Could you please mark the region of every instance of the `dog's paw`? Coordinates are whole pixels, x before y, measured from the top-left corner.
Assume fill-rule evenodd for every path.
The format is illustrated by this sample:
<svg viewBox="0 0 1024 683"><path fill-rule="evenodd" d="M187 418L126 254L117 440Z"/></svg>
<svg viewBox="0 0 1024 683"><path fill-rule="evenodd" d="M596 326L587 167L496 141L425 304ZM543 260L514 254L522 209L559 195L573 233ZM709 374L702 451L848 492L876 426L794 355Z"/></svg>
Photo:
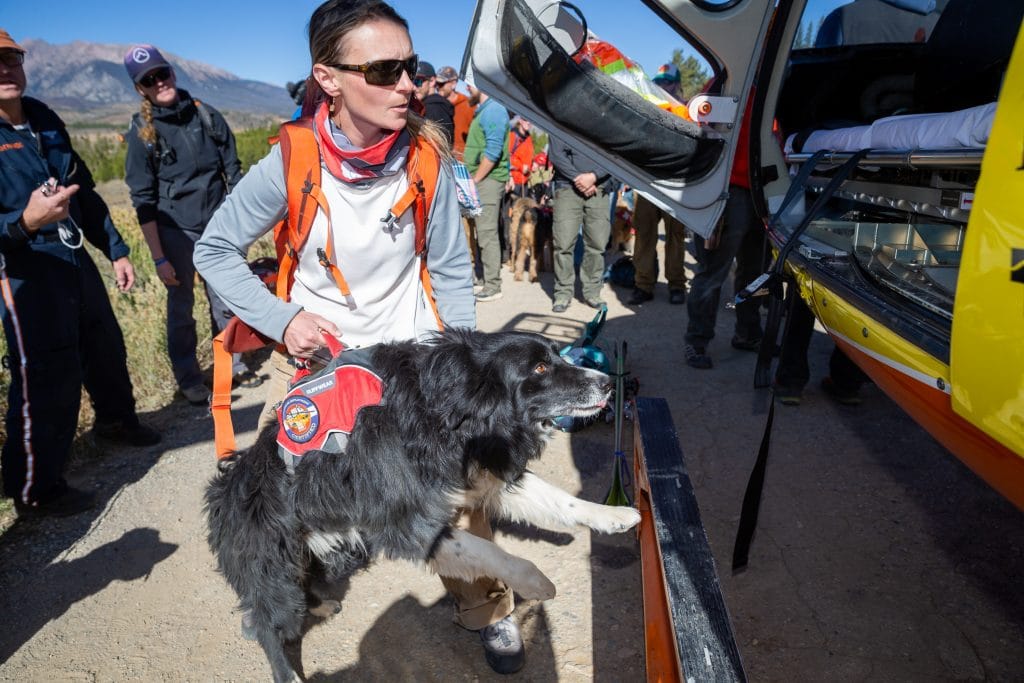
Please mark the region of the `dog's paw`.
<svg viewBox="0 0 1024 683"><path fill-rule="evenodd" d="M513 573L505 579L515 592L526 599L545 600L553 599L556 594L556 587L532 562L519 558L520 560L513 569Z"/></svg>
<svg viewBox="0 0 1024 683"><path fill-rule="evenodd" d="M618 506L601 506L601 513L595 516L588 526L595 531L608 534L624 532L636 526L641 520L640 514L634 507Z"/></svg>

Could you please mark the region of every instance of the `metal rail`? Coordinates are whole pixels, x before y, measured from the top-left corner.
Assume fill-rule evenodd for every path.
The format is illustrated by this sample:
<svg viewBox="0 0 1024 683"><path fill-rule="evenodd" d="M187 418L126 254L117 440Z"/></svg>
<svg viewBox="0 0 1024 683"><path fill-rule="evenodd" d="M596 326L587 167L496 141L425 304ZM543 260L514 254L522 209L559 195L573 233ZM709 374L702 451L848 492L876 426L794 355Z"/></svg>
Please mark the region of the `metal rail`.
<svg viewBox="0 0 1024 683"><path fill-rule="evenodd" d="M985 149L941 150L882 150L868 152L858 165L862 166L899 167L915 169L934 168L980 168ZM855 152L839 151L829 151L821 158L819 165L831 165L840 164L852 157ZM813 153L789 153L785 157L787 163L800 164L809 160Z"/></svg>

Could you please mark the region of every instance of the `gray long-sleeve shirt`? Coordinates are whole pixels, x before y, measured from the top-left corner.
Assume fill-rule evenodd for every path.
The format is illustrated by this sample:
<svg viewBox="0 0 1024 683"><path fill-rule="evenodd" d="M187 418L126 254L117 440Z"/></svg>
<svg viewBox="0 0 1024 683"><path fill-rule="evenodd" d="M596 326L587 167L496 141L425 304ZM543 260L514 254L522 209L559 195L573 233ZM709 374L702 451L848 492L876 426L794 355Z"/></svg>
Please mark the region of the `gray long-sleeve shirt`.
<svg viewBox="0 0 1024 683"><path fill-rule="evenodd" d="M279 146L275 145L267 156L250 170L215 213L195 247L194 262L203 278L244 322L267 336L280 341L288 324L302 308L298 304L279 300L248 267L246 257L249 247L283 218L288 210L283 163ZM449 165L442 163L427 225L427 266L439 315L446 327L476 327L475 302L472 291L472 272L468 249L460 218L454 182ZM332 226L336 238L343 238L344 226Z"/></svg>

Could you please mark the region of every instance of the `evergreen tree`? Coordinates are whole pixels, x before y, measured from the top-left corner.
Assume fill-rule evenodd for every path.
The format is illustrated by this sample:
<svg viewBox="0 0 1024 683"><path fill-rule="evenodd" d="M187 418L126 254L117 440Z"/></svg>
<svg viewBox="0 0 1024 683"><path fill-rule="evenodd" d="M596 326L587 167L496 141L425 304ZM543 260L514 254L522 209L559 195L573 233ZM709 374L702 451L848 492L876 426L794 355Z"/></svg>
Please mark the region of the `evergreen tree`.
<svg viewBox="0 0 1024 683"><path fill-rule="evenodd" d="M688 55L684 57L681 49L674 49L671 62L679 69L681 80L680 89L684 100L688 100L702 91L709 78L709 74L701 61L693 55Z"/></svg>

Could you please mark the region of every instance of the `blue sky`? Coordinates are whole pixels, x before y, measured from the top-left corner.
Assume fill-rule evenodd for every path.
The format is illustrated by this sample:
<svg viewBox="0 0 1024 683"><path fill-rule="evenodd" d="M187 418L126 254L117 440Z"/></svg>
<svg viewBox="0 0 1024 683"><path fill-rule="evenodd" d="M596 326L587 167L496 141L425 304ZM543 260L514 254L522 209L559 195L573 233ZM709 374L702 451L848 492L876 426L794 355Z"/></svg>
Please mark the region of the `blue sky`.
<svg viewBox="0 0 1024 683"><path fill-rule="evenodd" d="M306 23L319 2L314 0L177 0L161 3L115 0L49 0L43 5L17 0L0 0L0 27L9 31L15 39L40 38L52 43L66 43L76 40L101 43L152 43L163 50L216 66L243 77L282 85L308 73L308 49L305 33ZM394 0L393 5L409 22L414 45L421 57L436 66L450 65L460 68L476 0ZM651 72L671 57L672 49L683 47L683 41L649 14L640 30L630 30L629 36L612 42ZM622 7L630 3L613 0L575 0L597 35L623 27ZM636 14L630 16L630 24L636 25Z"/></svg>

